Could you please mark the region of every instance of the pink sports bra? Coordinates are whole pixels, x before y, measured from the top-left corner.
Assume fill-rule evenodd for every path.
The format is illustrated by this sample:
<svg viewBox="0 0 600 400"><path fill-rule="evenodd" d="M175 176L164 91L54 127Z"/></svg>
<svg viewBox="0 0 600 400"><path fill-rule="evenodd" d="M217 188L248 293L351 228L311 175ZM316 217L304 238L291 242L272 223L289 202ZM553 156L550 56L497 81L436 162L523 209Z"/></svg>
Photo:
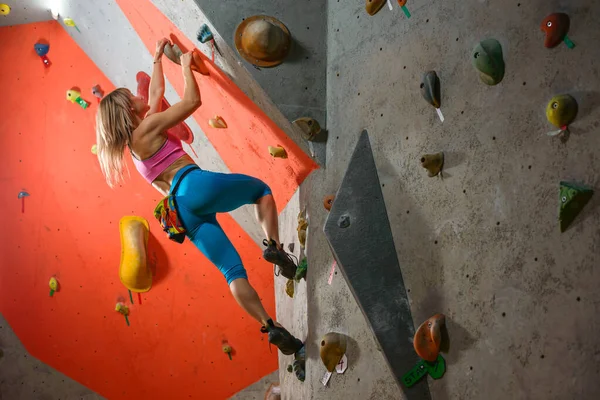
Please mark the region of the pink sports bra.
<svg viewBox="0 0 600 400"><path fill-rule="evenodd" d="M146 180L151 183L174 162L181 157L187 154L183 149L180 140L172 136L167 134L167 139L160 149L150 157L141 161L131 153L135 167Z"/></svg>

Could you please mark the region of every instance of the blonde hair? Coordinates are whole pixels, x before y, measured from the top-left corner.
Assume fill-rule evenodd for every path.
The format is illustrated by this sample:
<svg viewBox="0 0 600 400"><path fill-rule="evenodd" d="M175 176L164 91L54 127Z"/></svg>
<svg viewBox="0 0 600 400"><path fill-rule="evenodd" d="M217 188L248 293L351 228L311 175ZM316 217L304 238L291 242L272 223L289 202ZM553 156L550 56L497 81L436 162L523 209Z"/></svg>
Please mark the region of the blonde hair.
<svg viewBox="0 0 600 400"><path fill-rule="evenodd" d="M124 162L123 157L125 146L130 143L132 133L135 128L136 117L132 107L133 105L130 91L124 88L118 88L105 96L101 101L99 105L99 109L96 116L96 127L97 155L101 169L109 186L113 187L124 181L124 174L128 171Z"/></svg>

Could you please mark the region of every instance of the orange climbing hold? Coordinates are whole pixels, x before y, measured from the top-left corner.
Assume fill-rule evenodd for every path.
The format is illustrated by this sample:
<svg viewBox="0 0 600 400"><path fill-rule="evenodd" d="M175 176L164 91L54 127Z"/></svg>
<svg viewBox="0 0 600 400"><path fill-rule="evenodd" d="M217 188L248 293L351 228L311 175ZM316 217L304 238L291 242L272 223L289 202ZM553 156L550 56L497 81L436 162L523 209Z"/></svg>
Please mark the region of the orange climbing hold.
<svg viewBox="0 0 600 400"><path fill-rule="evenodd" d="M420 357L425 360L433 363L438 357L442 340L441 329L445 323L445 316L442 314L437 314L424 322L418 329L415 334L413 343L415 350Z"/></svg>

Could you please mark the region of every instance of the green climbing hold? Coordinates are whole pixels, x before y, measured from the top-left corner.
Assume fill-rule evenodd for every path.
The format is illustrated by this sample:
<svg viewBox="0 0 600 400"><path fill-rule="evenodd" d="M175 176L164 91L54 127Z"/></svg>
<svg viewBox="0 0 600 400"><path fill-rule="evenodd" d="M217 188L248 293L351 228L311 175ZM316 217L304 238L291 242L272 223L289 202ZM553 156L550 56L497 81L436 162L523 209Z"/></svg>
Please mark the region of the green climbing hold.
<svg viewBox="0 0 600 400"><path fill-rule="evenodd" d="M496 85L502 81L505 73L505 64L503 58L503 53L501 44L495 39L486 39L478 44L474 49L472 55L472 62L475 68L479 71L481 80L488 85Z"/></svg>
<svg viewBox="0 0 600 400"><path fill-rule="evenodd" d="M437 359L433 362L429 362L425 360L421 360L406 374L402 378L403 383L408 387L410 387L414 385L426 375L428 374L434 379L440 379L444 375L446 370L446 365L445 360L440 354Z"/></svg>
<svg viewBox="0 0 600 400"><path fill-rule="evenodd" d="M593 193L593 189L583 185L579 185L572 183L564 182L560 182L560 196L559 219L561 232L565 232L566 230L592 197Z"/></svg>
<svg viewBox="0 0 600 400"><path fill-rule="evenodd" d="M446 366L445 359L439 354L435 362L426 362L426 368L429 375L434 379L440 379L444 375L446 370Z"/></svg>
<svg viewBox="0 0 600 400"><path fill-rule="evenodd" d="M299 264L297 268L296 273L294 278L298 283L301 279L306 277L307 269L307 259L308 258L304 257Z"/></svg>

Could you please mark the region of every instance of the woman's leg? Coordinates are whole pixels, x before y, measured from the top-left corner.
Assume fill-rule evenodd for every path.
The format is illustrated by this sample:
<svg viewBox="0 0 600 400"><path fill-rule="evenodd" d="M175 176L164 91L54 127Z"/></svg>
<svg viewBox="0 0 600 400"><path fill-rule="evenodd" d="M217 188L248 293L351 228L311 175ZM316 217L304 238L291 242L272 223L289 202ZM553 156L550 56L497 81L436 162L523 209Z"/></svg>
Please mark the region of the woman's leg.
<svg viewBox="0 0 600 400"><path fill-rule="evenodd" d="M266 327L270 318L263 306L257 293L253 287L252 287L247 279L243 278L237 278L229 284L230 289L233 296L237 302L247 313L264 326Z"/></svg>
<svg viewBox="0 0 600 400"><path fill-rule="evenodd" d="M303 346L303 343L278 324L274 323L265 310L257 293L248 281L246 272L243 266L240 256L216 219L216 215L203 217L203 221L188 233L188 237L202 252L224 275L232 293L238 304L251 316L263 325L262 331L269 334L269 342L274 344L285 354L293 354ZM181 207L182 220L190 212Z"/></svg>
<svg viewBox="0 0 600 400"><path fill-rule="evenodd" d="M278 220L278 215L276 206L272 193L262 197L256 202L256 217L262 228L268 240L273 240L278 244L280 243L279 239Z"/></svg>

